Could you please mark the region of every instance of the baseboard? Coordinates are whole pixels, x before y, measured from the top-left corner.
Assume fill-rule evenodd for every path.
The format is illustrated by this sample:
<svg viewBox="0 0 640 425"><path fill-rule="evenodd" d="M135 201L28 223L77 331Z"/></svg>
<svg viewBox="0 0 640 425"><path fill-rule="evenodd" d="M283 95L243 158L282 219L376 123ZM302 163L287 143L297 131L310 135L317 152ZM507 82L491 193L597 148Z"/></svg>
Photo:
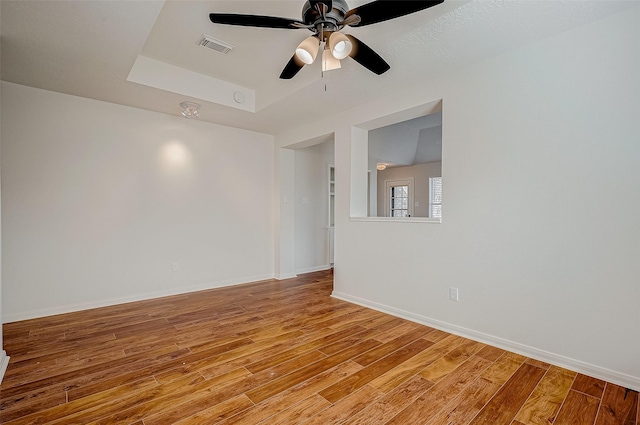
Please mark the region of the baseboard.
<svg viewBox="0 0 640 425"><path fill-rule="evenodd" d="M103 307L164 297L189 293L218 288L254 282L263 280L272 279L274 275L259 275L221 281L205 283L203 284L180 288L173 290L167 290L136 295L128 297L110 299L101 301L73 304L23 312L6 314L3 311L2 322L6 323L43 317Z"/></svg>
<svg viewBox="0 0 640 425"><path fill-rule="evenodd" d="M9 358L4 350L0 350L0 383L2 382L3 378L8 366L9 362Z"/></svg>
<svg viewBox="0 0 640 425"><path fill-rule="evenodd" d="M279 274L274 277L275 279L280 280L288 279L297 277L297 274L295 273L282 273L284 274Z"/></svg>
<svg viewBox="0 0 640 425"><path fill-rule="evenodd" d="M431 327L476 341L480 342L551 364L571 370L616 384L633 390L640 391L640 378L611 370L553 353L542 350L502 338L465 328L375 302L346 294L334 291L332 297L379 311Z"/></svg>
<svg viewBox="0 0 640 425"><path fill-rule="evenodd" d="M296 274L298 275L303 274L315 272L327 270L331 269L332 267L330 264L308 268L296 270Z"/></svg>

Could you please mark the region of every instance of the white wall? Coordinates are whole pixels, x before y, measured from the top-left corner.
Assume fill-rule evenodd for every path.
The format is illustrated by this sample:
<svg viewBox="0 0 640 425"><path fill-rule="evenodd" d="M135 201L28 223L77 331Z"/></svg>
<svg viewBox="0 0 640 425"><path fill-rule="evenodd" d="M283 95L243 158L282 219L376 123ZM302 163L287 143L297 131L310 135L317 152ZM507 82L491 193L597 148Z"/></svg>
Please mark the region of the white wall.
<svg viewBox="0 0 640 425"><path fill-rule="evenodd" d="M388 311L640 390L640 344L638 340L640 285L640 198L637 185L640 180L640 79L640 50L636 44L640 36L640 6L630 10L479 63L408 90L278 136L275 143L280 147L335 130L337 183L335 296ZM380 222L365 218L349 219L350 212L357 214L365 202L353 189L363 187L367 163L351 156L363 143L353 126L443 98L443 223ZM459 287L460 302L448 301L448 287ZM387 241L384 253L377 248L379 240Z"/></svg>
<svg viewBox="0 0 640 425"><path fill-rule="evenodd" d="M3 322L62 312L273 277L274 271L273 235L274 149L272 136L2 82L2 242ZM173 263L178 263L178 271L172 271Z"/></svg>
<svg viewBox="0 0 640 425"><path fill-rule="evenodd" d="M295 150L295 248L295 268L297 274L329 268L328 211L328 165L334 163L334 143L331 141L305 148Z"/></svg>
<svg viewBox="0 0 640 425"><path fill-rule="evenodd" d="M295 157L293 149L276 149L274 153L276 160L276 175L275 175L276 191L273 198L277 200L275 206L275 213L277 218L274 223L274 234L275 238L274 243L274 277L277 279L286 279L296 276L295 269L295 185Z"/></svg>

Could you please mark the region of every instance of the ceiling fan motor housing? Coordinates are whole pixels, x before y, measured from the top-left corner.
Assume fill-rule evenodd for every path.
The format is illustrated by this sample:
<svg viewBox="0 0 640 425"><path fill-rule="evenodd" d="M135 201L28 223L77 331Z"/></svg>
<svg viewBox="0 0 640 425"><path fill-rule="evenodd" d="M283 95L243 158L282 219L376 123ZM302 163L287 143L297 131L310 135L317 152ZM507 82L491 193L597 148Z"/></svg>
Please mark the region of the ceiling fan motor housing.
<svg viewBox="0 0 640 425"><path fill-rule="evenodd" d="M342 22L348 10L348 6L345 0L321 1L311 1L307 0L304 4L302 10L302 17L305 24L315 27L315 32L326 31L332 32L342 29L344 25L338 24ZM326 6L326 11L323 17L319 10L321 8L315 7L320 3Z"/></svg>

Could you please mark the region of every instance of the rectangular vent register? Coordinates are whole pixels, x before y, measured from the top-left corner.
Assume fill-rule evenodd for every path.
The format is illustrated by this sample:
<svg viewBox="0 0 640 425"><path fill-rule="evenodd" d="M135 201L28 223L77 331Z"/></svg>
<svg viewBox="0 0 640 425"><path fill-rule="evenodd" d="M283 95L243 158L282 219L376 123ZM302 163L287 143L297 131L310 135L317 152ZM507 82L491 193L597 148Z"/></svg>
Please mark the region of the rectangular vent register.
<svg viewBox="0 0 640 425"><path fill-rule="evenodd" d="M221 53L226 54L232 50L235 46L229 44L217 39L207 35L203 35L201 39L197 43L198 45Z"/></svg>

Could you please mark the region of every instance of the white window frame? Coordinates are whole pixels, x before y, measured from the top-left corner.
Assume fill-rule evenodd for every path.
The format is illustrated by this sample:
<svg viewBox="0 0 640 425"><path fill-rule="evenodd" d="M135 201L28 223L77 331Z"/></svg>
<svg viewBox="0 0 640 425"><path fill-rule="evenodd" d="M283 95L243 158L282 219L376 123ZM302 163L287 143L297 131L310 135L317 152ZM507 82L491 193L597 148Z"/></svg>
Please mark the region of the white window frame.
<svg viewBox="0 0 640 425"><path fill-rule="evenodd" d="M391 202L390 193L392 187L401 186L408 186L408 216L413 218L414 191L414 178L407 178L409 179L389 180L385 180L385 217L391 217ZM401 218L399 217L392 217L395 218Z"/></svg>

